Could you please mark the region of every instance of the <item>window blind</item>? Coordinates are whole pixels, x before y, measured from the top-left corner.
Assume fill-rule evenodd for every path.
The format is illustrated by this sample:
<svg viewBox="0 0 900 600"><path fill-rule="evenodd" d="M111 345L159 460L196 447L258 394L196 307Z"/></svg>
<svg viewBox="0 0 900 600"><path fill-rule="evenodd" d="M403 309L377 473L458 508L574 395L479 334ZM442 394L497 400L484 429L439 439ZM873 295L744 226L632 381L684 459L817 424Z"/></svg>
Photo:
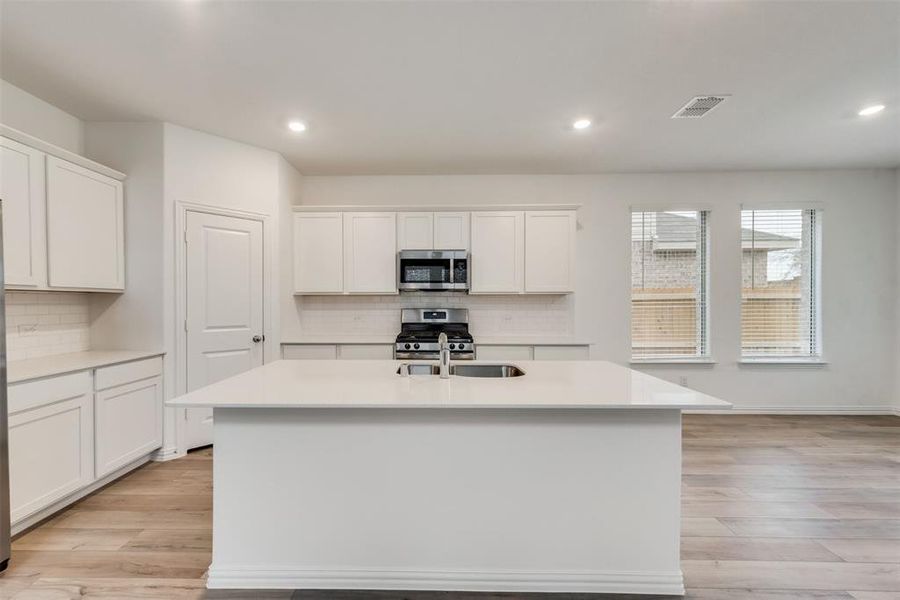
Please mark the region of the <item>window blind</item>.
<svg viewBox="0 0 900 600"><path fill-rule="evenodd" d="M631 263L632 283L631 324L632 358L637 359L653 359L706 357L708 353L707 309L708 249L708 213L704 211L633 211L631 227Z"/></svg>
<svg viewBox="0 0 900 600"><path fill-rule="evenodd" d="M765 210L742 210L741 218L742 236L742 325L741 340L742 356L749 358L763 358L816 357L820 355L818 283L817 278L819 258L819 211L815 209L769 209Z"/></svg>

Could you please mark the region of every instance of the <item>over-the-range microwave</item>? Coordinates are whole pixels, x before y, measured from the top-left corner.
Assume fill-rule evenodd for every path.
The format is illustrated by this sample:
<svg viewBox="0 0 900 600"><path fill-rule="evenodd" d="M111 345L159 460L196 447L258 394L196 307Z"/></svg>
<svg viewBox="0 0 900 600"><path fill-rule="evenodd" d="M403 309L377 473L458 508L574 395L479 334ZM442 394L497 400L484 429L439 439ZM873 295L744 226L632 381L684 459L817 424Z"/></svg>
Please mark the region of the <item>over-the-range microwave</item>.
<svg viewBox="0 0 900 600"><path fill-rule="evenodd" d="M467 291L469 287L469 259L467 250L403 250L398 253L398 284L399 290L420 290L437 291L442 290Z"/></svg>

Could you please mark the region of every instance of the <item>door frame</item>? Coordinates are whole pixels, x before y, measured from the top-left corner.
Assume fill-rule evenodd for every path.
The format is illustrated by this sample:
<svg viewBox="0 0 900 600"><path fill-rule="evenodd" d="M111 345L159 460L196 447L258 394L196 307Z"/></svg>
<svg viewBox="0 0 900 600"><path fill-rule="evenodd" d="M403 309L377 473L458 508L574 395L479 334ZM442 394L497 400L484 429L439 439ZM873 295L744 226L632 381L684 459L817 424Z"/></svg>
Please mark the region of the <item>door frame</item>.
<svg viewBox="0 0 900 600"><path fill-rule="evenodd" d="M187 295L188 291L186 238L188 213L192 212L257 221L262 224L263 248L263 297L262 301L263 319L263 364L272 360L278 356L276 337L273 330L274 300L272 259L275 249L273 245L275 238L271 230L271 219L269 214L213 206L192 202L176 202L175 235L175 319L174 323L175 343L174 361L175 373L175 397L187 393L187 363L188 359L186 323L187 315ZM175 411L175 431L177 456L186 454L185 424L188 409L182 408Z"/></svg>

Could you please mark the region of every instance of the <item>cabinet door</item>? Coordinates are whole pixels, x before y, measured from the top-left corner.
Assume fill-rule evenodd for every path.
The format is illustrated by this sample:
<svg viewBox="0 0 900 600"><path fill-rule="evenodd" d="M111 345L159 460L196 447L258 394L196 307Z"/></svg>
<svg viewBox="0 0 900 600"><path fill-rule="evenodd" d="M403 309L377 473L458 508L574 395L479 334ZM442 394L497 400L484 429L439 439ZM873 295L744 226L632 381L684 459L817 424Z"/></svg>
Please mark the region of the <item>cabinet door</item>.
<svg viewBox="0 0 900 600"><path fill-rule="evenodd" d="M95 462L96 477L102 477L131 462L148 454L162 445L162 377L156 376L97 392L95 396L96 449Z"/></svg>
<svg viewBox="0 0 900 600"><path fill-rule="evenodd" d="M57 158L47 156L47 227L48 249L48 282L50 287L67 288L118 290L124 289L124 250L123 187L121 182Z"/></svg>
<svg viewBox="0 0 900 600"><path fill-rule="evenodd" d="M0 195L2 199L4 268L6 286L35 288L46 286L45 192L44 187L44 154L32 148L6 138L0 138Z"/></svg>
<svg viewBox="0 0 900 600"><path fill-rule="evenodd" d="M344 289L346 293L385 294L398 294L396 277L396 214L392 212L381 212L363 213L344 213Z"/></svg>
<svg viewBox="0 0 900 600"><path fill-rule="evenodd" d="M472 276L470 293L522 293L524 289L524 213L519 211L472 212L471 242L472 246L472 256L470 269Z"/></svg>
<svg viewBox="0 0 900 600"><path fill-rule="evenodd" d="M525 292L530 293L566 293L574 291L575 271L575 248L576 216L574 211L534 211L525 213Z"/></svg>
<svg viewBox="0 0 900 600"><path fill-rule="evenodd" d="M397 214L397 250L429 250L435 248L433 237L434 227L434 213L428 212L402 212Z"/></svg>
<svg viewBox="0 0 900 600"><path fill-rule="evenodd" d="M14 524L93 482L93 407L89 376L86 372L72 375L10 386L9 449L10 496L11 519Z"/></svg>
<svg viewBox="0 0 900 600"><path fill-rule="evenodd" d="M294 291L298 294L327 294L343 292L343 229L342 212L328 212L326 213L295 213L293 226L294 268Z"/></svg>
<svg viewBox="0 0 900 600"><path fill-rule="evenodd" d="M470 213L466 212L438 212L433 215L434 227L434 248L448 250L469 250Z"/></svg>

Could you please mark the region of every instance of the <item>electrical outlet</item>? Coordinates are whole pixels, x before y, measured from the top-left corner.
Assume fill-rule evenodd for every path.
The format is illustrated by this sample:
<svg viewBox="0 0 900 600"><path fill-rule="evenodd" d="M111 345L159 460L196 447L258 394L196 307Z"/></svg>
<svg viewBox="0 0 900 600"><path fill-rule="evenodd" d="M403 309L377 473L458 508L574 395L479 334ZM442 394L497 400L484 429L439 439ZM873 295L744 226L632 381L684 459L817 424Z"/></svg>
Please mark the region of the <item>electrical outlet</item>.
<svg viewBox="0 0 900 600"><path fill-rule="evenodd" d="M688 379L686 376L682 376L680 377L679 378L679 385L686 387L688 386Z"/></svg>

